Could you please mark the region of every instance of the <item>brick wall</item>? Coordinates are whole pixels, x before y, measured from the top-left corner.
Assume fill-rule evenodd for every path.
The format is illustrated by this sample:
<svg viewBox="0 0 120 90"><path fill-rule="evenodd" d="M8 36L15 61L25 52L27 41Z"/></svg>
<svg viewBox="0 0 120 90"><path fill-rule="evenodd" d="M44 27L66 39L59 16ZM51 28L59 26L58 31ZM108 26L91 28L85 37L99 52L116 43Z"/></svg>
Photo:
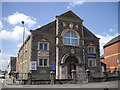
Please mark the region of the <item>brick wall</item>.
<svg viewBox="0 0 120 90"><path fill-rule="evenodd" d="M115 67L118 68L118 59L120 59L120 49L119 51L120 46L120 42L116 42L118 43L115 43L111 45L104 48L104 59L101 59L101 61L105 62L107 65L107 71L109 71L109 70L113 72L115 69Z"/></svg>

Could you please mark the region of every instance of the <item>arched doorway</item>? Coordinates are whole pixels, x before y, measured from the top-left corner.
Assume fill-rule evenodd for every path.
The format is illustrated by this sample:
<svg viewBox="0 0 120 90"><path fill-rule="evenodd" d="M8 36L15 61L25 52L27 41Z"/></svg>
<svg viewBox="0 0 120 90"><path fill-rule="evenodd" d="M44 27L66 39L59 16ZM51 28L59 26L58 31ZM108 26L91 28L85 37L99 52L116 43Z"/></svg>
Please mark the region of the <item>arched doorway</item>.
<svg viewBox="0 0 120 90"><path fill-rule="evenodd" d="M76 70L76 65L78 62L78 61L77 57L73 56L69 56L65 59L65 63L67 66L67 74L68 78L72 78L72 70Z"/></svg>

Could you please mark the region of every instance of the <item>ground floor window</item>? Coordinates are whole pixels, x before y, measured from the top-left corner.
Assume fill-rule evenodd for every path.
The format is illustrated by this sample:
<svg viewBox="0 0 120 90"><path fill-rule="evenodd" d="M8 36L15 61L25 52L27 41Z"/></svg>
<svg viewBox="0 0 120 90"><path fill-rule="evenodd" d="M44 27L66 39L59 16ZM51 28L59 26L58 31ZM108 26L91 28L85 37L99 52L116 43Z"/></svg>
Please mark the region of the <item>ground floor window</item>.
<svg viewBox="0 0 120 90"><path fill-rule="evenodd" d="M38 66L43 67L48 67L49 66L48 62L49 63L48 59L44 58L39 58L38 61Z"/></svg>
<svg viewBox="0 0 120 90"><path fill-rule="evenodd" d="M95 67L96 65L96 60L91 60L93 59L89 60L88 61L88 66L91 67Z"/></svg>

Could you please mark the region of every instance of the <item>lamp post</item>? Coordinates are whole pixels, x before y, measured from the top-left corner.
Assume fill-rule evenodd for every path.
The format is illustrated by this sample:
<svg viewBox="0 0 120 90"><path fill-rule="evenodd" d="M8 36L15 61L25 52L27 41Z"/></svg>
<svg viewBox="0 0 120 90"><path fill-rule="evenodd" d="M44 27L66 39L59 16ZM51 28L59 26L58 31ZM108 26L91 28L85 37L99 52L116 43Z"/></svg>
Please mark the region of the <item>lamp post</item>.
<svg viewBox="0 0 120 90"><path fill-rule="evenodd" d="M22 53L23 51L22 55L23 53L22 58L22 63L21 67L22 65L21 72L21 76L22 74L21 79L21 83L23 83L23 67L24 55L24 42L25 34L25 30L24 21L21 21L21 22L23 26L23 46Z"/></svg>

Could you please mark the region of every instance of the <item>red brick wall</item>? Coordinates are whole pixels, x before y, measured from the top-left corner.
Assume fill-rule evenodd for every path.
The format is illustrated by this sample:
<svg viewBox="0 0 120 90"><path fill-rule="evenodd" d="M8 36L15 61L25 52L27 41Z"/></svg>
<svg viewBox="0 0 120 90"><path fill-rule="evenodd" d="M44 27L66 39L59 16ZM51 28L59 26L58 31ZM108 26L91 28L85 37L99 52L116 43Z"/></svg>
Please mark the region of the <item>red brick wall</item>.
<svg viewBox="0 0 120 90"><path fill-rule="evenodd" d="M120 53L119 55L120 51L120 42L118 42L116 43L111 45L104 48L104 59L101 59L101 61L105 62L107 65L107 71L110 71L108 70L113 71L114 71L114 68L117 67L118 69L118 61L117 61L119 57L120 60ZM109 70L109 68L110 68L110 69Z"/></svg>
<svg viewBox="0 0 120 90"><path fill-rule="evenodd" d="M119 52L120 54L120 49L119 51L120 47L120 42L118 42L116 43L111 45L104 48L104 56L106 56L117 53Z"/></svg>

